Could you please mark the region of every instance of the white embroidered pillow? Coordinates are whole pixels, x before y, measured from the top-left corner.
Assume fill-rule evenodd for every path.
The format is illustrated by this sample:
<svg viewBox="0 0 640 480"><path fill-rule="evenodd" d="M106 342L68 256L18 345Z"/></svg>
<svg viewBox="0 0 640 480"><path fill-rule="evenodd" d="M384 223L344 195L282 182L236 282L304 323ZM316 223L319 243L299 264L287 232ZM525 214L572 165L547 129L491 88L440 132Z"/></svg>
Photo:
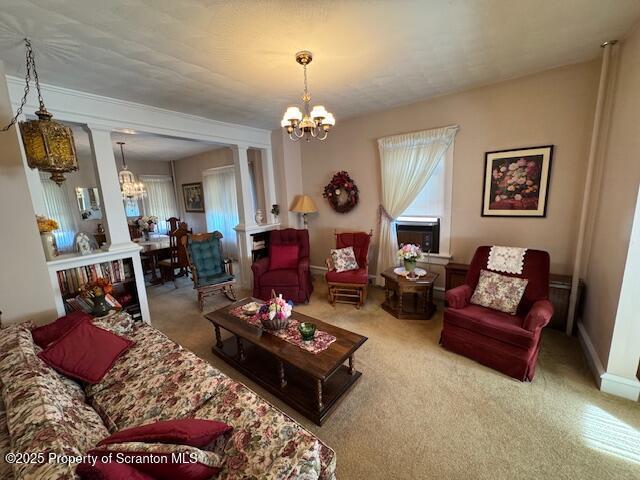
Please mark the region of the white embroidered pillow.
<svg viewBox="0 0 640 480"><path fill-rule="evenodd" d="M339 249L331 249L331 255L332 259L336 272L341 272L353 270L357 270L359 268L352 246Z"/></svg>
<svg viewBox="0 0 640 480"><path fill-rule="evenodd" d="M528 283L527 279L506 276L493 272L485 270L481 270L479 281L471 298L470 303L515 315L518 307Z"/></svg>

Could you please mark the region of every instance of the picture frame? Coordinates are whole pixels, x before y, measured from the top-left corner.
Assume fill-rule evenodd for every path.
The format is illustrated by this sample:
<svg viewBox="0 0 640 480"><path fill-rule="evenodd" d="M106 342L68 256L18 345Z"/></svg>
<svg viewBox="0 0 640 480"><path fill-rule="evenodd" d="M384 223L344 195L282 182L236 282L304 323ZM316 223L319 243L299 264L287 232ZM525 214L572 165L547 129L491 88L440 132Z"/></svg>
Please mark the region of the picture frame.
<svg viewBox="0 0 640 480"><path fill-rule="evenodd" d="M532 147L485 152L485 162L483 186L482 208L481 215L485 217L516 217L537 218L546 217L548 194L554 145Z"/></svg>
<svg viewBox="0 0 640 480"><path fill-rule="evenodd" d="M202 182L182 184L183 197L186 212L195 212L204 213L205 211L203 188Z"/></svg>
<svg viewBox="0 0 640 480"><path fill-rule="evenodd" d="M92 254L97 248L97 242L94 240L87 234L83 232L78 232L75 237L74 242L76 249L82 256Z"/></svg>

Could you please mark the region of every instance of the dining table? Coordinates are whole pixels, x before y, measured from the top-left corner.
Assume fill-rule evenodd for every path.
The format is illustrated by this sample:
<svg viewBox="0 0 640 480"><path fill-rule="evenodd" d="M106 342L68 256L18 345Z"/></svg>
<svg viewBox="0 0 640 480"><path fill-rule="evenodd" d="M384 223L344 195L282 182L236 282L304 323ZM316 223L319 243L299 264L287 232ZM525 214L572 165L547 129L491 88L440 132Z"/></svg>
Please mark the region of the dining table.
<svg viewBox="0 0 640 480"><path fill-rule="evenodd" d="M151 263L151 277L150 284L155 285L161 283L161 278L157 275L158 263L160 257L168 257L170 254L171 245L170 244L170 239L168 235L156 234L150 235L149 240L142 238L135 242L142 247L141 252L141 256L147 256Z"/></svg>

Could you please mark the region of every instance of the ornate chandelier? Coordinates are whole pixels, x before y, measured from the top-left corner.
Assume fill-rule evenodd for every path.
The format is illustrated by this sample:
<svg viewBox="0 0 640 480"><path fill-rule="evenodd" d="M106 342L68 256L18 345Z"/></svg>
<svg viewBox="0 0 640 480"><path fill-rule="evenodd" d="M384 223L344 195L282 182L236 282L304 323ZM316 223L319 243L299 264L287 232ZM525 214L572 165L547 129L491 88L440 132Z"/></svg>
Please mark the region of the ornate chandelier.
<svg viewBox="0 0 640 480"><path fill-rule="evenodd" d="M128 200L135 200L142 199L146 193L144 183L136 181L135 175L127 168L124 153L124 148L125 142L116 142L120 147L123 166L122 170L118 174L121 191L123 199Z"/></svg>
<svg viewBox="0 0 640 480"><path fill-rule="evenodd" d="M19 123L20 129L28 166L43 171L51 173L50 179L60 186L65 179L63 174L78 169L73 133L70 128L60 123L52 121L52 115L47 111L42 96L33 52L30 40L25 37L26 57L26 69L24 94L16 114L7 126L2 128L1 131L7 131L16 123L24 108L30 88L30 82L32 74L36 86L39 104L39 110L34 113L38 116L38 120L30 120Z"/></svg>
<svg viewBox="0 0 640 480"><path fill-rule="evenodd" d="M303 66L304 74L304 92L302 96L304 115L298 107L294 106L288 107L281 122L281 126L285 129L291 140L298 141L305 136L307 142L312 137L322 141L326 139L329 131L335 124L335 119L332 113L326 111L325 107L321 105L314 106L310 111L310 101L311 97L308 91L307 72L307 66L313 59L312 53L308 51L299 51L295 57L296 61Z"/></svg>

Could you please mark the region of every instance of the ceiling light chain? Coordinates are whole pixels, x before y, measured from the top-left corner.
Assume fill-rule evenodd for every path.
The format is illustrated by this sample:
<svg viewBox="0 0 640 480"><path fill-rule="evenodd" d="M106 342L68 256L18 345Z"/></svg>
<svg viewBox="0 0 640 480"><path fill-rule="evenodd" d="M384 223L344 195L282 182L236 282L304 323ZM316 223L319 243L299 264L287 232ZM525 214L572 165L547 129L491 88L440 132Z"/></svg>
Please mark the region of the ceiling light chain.
<svg viewBox="0 0 640 480"><path fill-rule="evenodd" d="M303 66L304 84L304 91L302 96L303 104L303 112L299 108L295 106L288 107L281 122L281 126L285 129L292 141L298 141L302 138L306 138L307 142L312 137L322 141L326 139L329 131L335 124L335 117L321 105L317 105L310 109L310 104L311 96L308 90L308 83L307 66L313 59L312 53L308 51L301 51L296 54L296 61Z"/></svg>
<svg viewBox="0 0 640 480"><path fill-rule="evenodd" d="M24 94L15 115L7 126L3 127L0 131L9 131L17 122L27 102L32 76L36 86L39 105L39 110L35 112L38 119L25 121L19 124L28 167L51 173L51 179L60 186L65 179L63 174L78 169L73 133L69 127L52 120L52 115L46 109L42 95L31 42L28 38L25 38L26 59L26 68Z"/></svg>

